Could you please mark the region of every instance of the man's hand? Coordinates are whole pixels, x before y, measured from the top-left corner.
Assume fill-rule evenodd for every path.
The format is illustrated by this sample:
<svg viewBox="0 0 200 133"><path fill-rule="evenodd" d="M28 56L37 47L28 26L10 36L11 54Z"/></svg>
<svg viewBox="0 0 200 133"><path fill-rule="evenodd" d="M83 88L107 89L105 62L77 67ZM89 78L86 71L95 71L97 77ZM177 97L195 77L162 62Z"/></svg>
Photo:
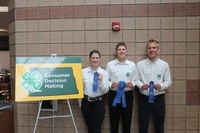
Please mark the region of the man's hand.
<svg viewBox="0 0 200 133"><path fill-rule="evenodd" d="M112 82L112 88L114 88L118 87L119 84L116 82Z"/></svg>
<svg viewBox="0 0 200 133"><path fill-rule="evenodd" d="M133 88L133 83L132 82L128 82L126 85L126 87Z"/></svg>
<svg viewBox="0 0 200 133"><path fill-rule="evenodd" d="M149 85L148 84L144 84L142 87L143 90L147 90L149 87Z"/></svg>
<svg viewBox="0 0 200 133"><path fill-rule="evenodd" d="M159 84L155 84L154 86L156 90L160 90L161 89L161 85Z"/></svg>

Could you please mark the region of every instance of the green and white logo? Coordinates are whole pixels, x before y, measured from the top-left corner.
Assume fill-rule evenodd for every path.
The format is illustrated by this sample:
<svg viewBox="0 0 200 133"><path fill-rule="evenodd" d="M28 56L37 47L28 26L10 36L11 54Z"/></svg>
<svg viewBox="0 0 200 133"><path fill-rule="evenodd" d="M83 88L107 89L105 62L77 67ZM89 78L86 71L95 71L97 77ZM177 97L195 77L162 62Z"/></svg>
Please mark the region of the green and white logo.
<svg viewBox="0 0 200 133"><path fill-rule="evenodd" d="M29 91L35 93L33 92L38 92L42 91L40 89L42 86L42 80L41 82L42 78L42 76L38 71L34 71L32 72L25 72L22 76L22 81L23 79L21 86L22 84L22 88L26 91Z"/></svg>
<svg viewBox="0 0 200 133"><path fill-rule="evenodd" d="M126 74L126 77L129 77L130 75L130 73L128 71Z"/></svg>
<svg viewBox="0 0 200 133"><path fill-rule="evenodd" d="M158 81L161 80L162 76L162 73L157 73L157 79Z"/></svg>

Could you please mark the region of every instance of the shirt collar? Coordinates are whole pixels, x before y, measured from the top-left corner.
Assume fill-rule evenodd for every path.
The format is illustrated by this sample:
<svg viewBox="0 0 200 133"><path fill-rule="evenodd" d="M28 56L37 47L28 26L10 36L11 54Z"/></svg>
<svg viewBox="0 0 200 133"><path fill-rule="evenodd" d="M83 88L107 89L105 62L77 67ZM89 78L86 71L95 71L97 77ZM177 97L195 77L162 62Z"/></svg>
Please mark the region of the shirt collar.
<svg viewBox="0 0 200 133"><path fill-rule="evenodd" d="M120 62L119 61L117 58L113 61L115 61L115 64L128 64L127 60L126 58L125 62L122 63Z"/></svg>
<svg viewBox="0 0 200 133"><path fill-rule="evenodd" d="M155 61L151 61L148 57L147 60L151 63L156 64L154 63L158 62L159 58L158 57Z"/></svg>
<svg viewBox="0 0 200 133"><path fill-rule="evenodd" d="M100 66L98 67L96 71L92 70L90 65L89 67L89 71L88 72L92 73L96 72L97 71L98 72L100 68Z"/></svg>

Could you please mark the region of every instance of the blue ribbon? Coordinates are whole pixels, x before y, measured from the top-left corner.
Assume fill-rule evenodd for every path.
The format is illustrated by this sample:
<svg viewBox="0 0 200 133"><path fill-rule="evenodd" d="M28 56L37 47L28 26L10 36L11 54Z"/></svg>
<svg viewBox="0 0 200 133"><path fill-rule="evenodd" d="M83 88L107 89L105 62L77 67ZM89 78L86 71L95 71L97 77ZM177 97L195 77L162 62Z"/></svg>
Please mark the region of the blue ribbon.
<svg viewBox="0 0 200 133"><path fill-rule="evenodd" d="M149 98L148 102L150 103L154 103L154 99L155 99L154 94L155 88L154 87L154 83L155 82L151 81L149 83L149 90L148 88L149 92Z"/></svg>
<svg viewBox="0 0 200 133"><path fill-rule="evenodd" d="M94 73L93 84L93 90L92 90L95 94L97 92L98 86L98 72L96 72Z"/></svg>
<svg viewBox="0 0 200 133"><path fill-rule="evenodd" d="M116 107L117 103L121 103L122 100L122 104L123 108L126 108L126 101L124 88L126 87L126 83L124 81L120 81L119 84L118 88L117 89L117 93L113 102L112 106Z"/></svg>

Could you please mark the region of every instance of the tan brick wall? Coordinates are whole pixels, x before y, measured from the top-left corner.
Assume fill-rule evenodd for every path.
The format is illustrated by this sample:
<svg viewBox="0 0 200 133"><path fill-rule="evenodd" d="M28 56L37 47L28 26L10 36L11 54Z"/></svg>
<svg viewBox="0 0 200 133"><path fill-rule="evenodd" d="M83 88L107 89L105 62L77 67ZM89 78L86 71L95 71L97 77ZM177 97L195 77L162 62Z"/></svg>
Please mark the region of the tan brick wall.
<svg viewBox="0 0 200 133"><path fill-rule="evenodd" d="M199 0L106 0L10 0L10 10L15 16L9 25L10 39L11 65L12 89L12 99L14 95L15 63L15 57L20 56L50 56L52 52L62 56L80 56L84 67L88 66L88 55L90 50L97 49L102 53L102 67L106 67L107 62L114 59L115 44L122 41L128 45L128 58L136 63L145 57L145 44L148 39L153 38L158 40L161 46L160 57L169 63L173 80L173 84L168 90L166 94L166 111L165 132L168 133L198 133L200 130L200 111L199 107L200 103L200 39L200 5ZM15 103L15 133L32 133L37 113L38 106L38 102L30 102L26 103ZM71 100L72 109L74 114L79 133L86 133L86 127L79 107L76 100ZM55 124L55 133L75 132L71 119L56 119ZM36 133L52 133L52 120L48 120L40 120ZM135 95L131 129L132 133L138 133L137 112L137 95ZM106 104L106 113L102 129L102 133L109 133L109 118L108 107ZM65 101L59 101L58 110L57 114L62 114L69 111ZM121 23L122 29L118 32L111 31L111 22L117 21ZM150 132L154 132L152 122L149 127Z"/></svg>

